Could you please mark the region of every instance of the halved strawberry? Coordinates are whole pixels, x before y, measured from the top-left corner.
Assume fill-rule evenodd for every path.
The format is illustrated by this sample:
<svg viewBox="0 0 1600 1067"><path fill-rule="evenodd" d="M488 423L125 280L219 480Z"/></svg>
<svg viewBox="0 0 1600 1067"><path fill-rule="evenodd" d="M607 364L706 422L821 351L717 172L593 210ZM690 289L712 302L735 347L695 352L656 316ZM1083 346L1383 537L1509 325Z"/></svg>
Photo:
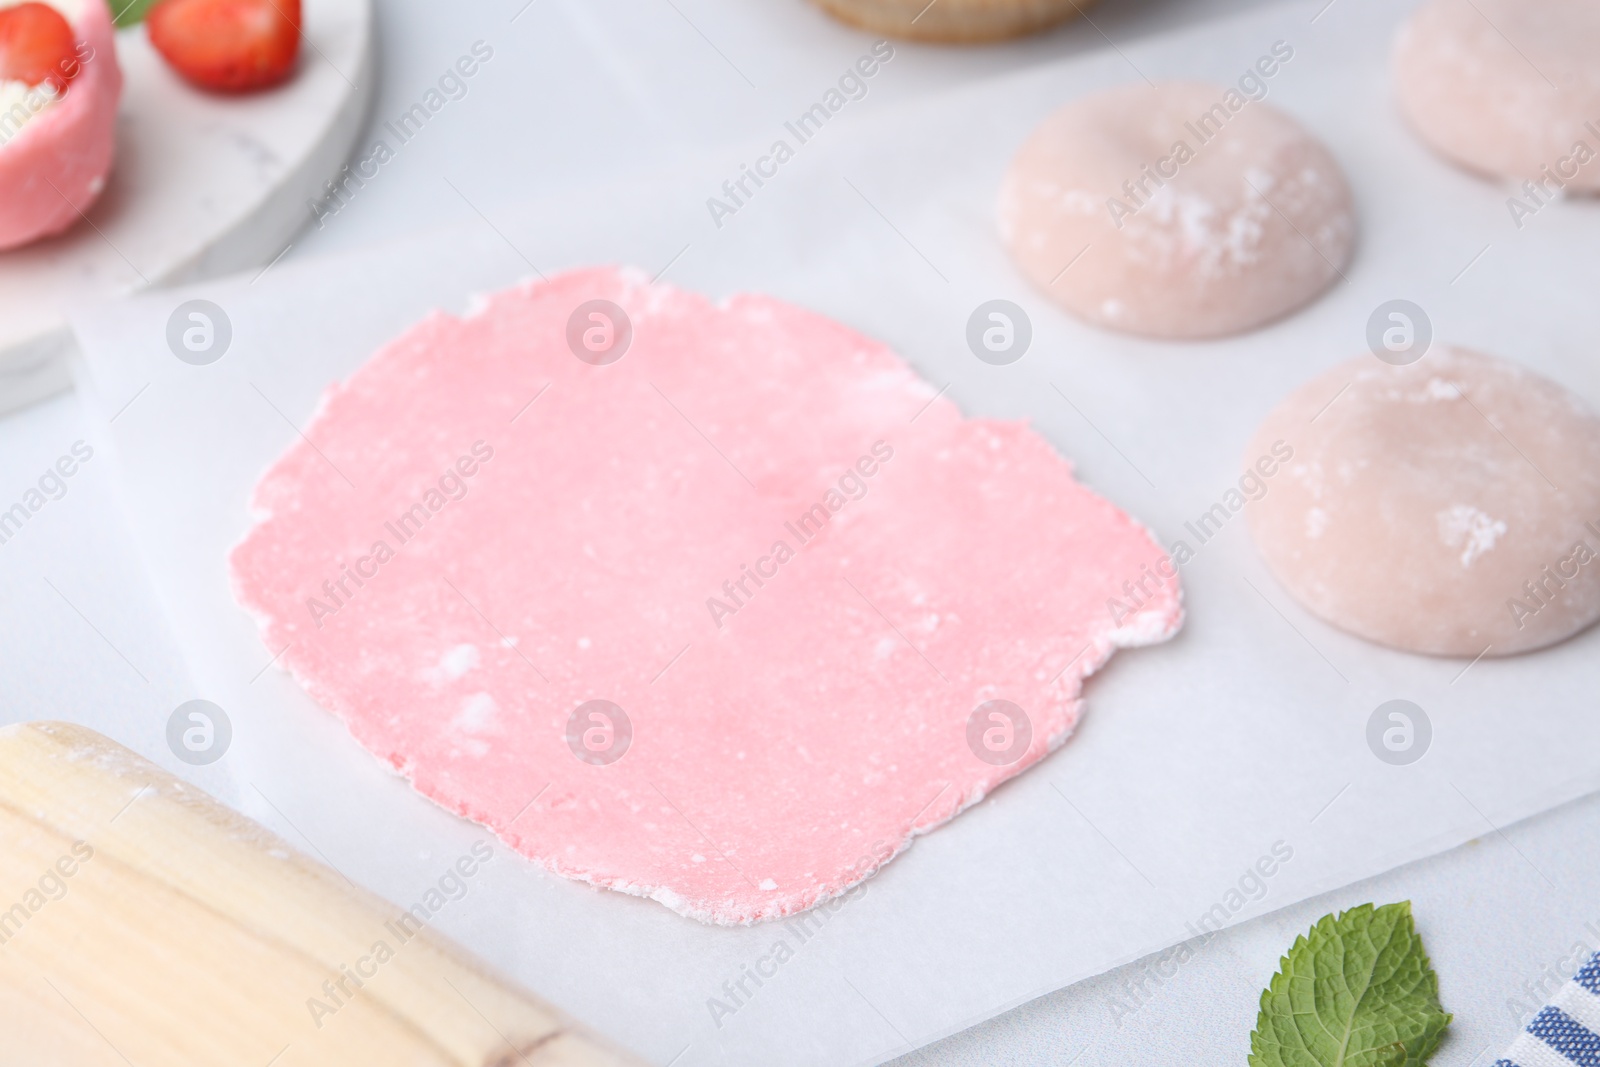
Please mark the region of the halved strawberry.
<svg viewBox="0 0 1600 1067"><path fill-rule="evenodd" d="M301 0L162 0L148 13L147 24L151 43L180 75L201 88L223 92L246 92L272 86L286 79L293 69L298 53L301 27Z"/></svg>
<svg viewBox="0 0 1600 1067"><path fill-rule="evenodd" d="M55 92L60 93L80 71L74 31L62 14L43 2L26 2L0 9L0 80L18 81L31 86L49 84Z"/></svg>

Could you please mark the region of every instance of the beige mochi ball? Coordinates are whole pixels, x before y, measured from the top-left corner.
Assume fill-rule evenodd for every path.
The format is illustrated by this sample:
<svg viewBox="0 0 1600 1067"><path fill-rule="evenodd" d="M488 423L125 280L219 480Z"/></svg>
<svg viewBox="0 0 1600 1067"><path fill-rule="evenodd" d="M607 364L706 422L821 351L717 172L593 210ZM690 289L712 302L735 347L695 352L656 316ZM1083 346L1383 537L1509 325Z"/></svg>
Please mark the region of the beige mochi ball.
<svg viewBox="0 0 1600 1067"><path fill-rule="evenodd" d="M1313 300L1341 275L1354 250L1356 224L1351 194L1340 167L1327 149L1288 115L1235 89L1195 82L1126 86L1073 101L1053 114L1032 133L1010 165L999 194L998 221L1002 238L1023 274L1067 311L1097 326L1161 339L1203 339L1242 333L1281 318Z"/></svg>
<svg viewBox="0 0 1600 1067"><path fill-rule="evenodd" d="M1600 192L1600 4L1593 0L1429 0L1401 27L1392 56L1392 78L1400 109L1422 140L1447 159L1485 175L1532 182L1549 198L1567 192Z"/></svg>
<svg viewBox="0 0 1600 1067"><path fill-rule="evenodd" d="M1252 535L1271 572L1303 607L1338 628L1396 649L1445 656L1511 655L1560 642L1600 618L1600 420L1575 394L1517 364L1463 349L1438 346L1410 366L1392 366L1367 356L1342 364L1292 393L1265 419L1246 455L1254 457L1281 439L1295 454L1248 514Z"/></svg>

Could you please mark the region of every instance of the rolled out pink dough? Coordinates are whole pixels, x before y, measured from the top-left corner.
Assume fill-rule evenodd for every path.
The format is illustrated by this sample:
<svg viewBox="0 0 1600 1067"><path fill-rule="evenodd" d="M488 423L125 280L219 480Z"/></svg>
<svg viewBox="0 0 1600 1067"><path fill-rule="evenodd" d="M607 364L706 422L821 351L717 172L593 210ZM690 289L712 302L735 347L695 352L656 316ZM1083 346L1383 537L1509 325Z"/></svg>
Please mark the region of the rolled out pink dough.
<svg viewBox="0 0 1600 1067"><path fill-rule="evenodd" d="M1510 655L1563 640L1600 619L1600 419L1568 390L1514 363L1461 349L1435 347L1418 363L1395 368L1366 355L1337 367L1292 393L1264 420L1247 455L1282 439L1294 448L1294 459L1249 514L1254 541L1277 578L1304 607L1339 628L1397 649L1448 656Z"/></svg>
<svg viewBox="0 0 1600 1067"><path fill-rule="evenodd" d="M1020 148L1003 181L998 208L1001 236L1024 275L1065 309L1097 326L1159 338L1196 339L1238 334L1286 316L1320 295L1350 260L1356 233L1352 199L1342 172L1329 151L1290 117L1265 103L1246 99L1237 89L1193 83L1124 86L1075 100L1051 115Z"/></svg>
<svg viewBox="0 0 1600 1067"><path fill-rule="evenodd" d="M465 319L435 313L381 350L346 382L331 388L315 421L264 476L254 498L259 520L230 558L238 597L292 673L369 748L444 807L487 825L519 851L561 875L652 898L698 920L734 923L784 916L836 895L1063 742L1079 719L1081 683L1119 648L1163 640L1181 625L1179 585L1147 577L1164 556L1144 527L1073 480L1070 465L1025 424L965 419L885 347L824 318L764 296L736 296L719 305L628 272L594 268L499 292ZM576 359L567 342L573 311L592 300L613 300L631 319L631 342L617 362ZM1009 701L1027 714L1026 724L988 714L973 733L968 718L986 701ZM1136 614L1114 618L1107 605L1131 579L1145 594ZM993 752L1032 737L1007 763Z"/></svg>
<svg viewBox="0 0 1600 1067"><path fill-rule="evenodd" d="M1437 152L1460 165L1489 176L1535 182L1538 206L1563 192L1600 192L1600 5L1591 0L1431 0L1416 11L1399 32L1392 58L1393 81L1400 108L1421 138Z"/></svg>

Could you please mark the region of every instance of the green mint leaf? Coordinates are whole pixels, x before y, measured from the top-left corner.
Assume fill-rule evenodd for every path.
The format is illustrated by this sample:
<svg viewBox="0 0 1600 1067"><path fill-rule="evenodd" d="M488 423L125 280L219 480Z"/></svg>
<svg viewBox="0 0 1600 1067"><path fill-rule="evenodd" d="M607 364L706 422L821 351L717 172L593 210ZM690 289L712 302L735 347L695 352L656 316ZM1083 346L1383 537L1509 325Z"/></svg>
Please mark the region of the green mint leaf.
<svg viewBox="0 0 1600 1067"><path fill-rule="evenodd" d="M114 16L114 25L118 28L124 28L140 23L145 19L150 8L154 7L157 0L110 0L110 6Z"/></svg>
<svg viewBox="0 0 1600 1067"><path fill-rule="evenodd" d="M1298 936L1261 998L1257 1024L1251 1036L1250 1067L1423 1067L1441 1041L1452 1016L1442 1011L1436 977L1414 926L1409 901L1375 907L1369 903L1317 921L1308 935Z"/></svg>

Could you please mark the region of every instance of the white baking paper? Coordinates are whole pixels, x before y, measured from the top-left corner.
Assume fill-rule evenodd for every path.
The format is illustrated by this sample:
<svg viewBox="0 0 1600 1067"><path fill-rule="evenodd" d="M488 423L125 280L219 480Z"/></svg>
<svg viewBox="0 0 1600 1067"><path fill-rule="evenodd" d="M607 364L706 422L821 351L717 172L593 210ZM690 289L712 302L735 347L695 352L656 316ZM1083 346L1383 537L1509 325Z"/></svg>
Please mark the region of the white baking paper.
<svg viewBox="0 0 1600 1067"><path fill-rule="evenodd" d="M857 122L841 113L718 227L705 202L769 143L620 188L592 190L461 230L84 312L77 317L88 391L106 417L128 510L203 694L229 710L237 735L226 759L246 811L391 900L408 905L485 831L442 812L383 769L281 672L229 592L224 555L246 528L253 481L309 421L323 388L434 306L463 312L473 294L572 266L623 261L712 295L758 289L819 310L890 343L971 415L1030 419L1098 489L1172 542L1239 479L1252 429L1282 395L1331 364L1363 352L1370 313L1393 297L1421 304L1440 338L1517 358L1600 404L1593 264L1600 205L1557 202L1515 227L1502 189L1453 170L1424 151L1393 114L1385 75L1388 41L1402 12L1388 0L1318 0L1031 71ZM661 1064L872 1064L1040 994L1186 939L1206 914L1232 923L1451 846L1600 786L1600 630L1530 657L1472 663L1393 653L1332 630L1294 605L1261 566L1238 516L1183 569L1190 621L1172 644L1123 653L1087 685L1088 716L1065 748L901 856L807 940L782 923L730 930L699 925L651 902L562 881L501 849L464 898L440 914L437 926L597 1028ZM1161 344L1095 332L1054 311L1014 272L994 235L993 196L1010 154L1045 113L1081 92L1147 77L1234 82L1279 40L1296 53L1269 82L1269 98L1324 137L1349 172L1361 209L1361 248L1345 282L1299 316L1246 337L1204 344ZM980 363L964 341L968 314L992 297L1018 302L1033 319L1032 350L1011 367ZM180 301L198 296L224 307L234 334L227 356L207 367L181 363L166 346L167 320ZM1395 697L1420 704L1433 724L1429 752L1409 767L1380 762L1365 739L1373 709ZM782 939L794 955L735 1003L728 988Z"/></svg>

